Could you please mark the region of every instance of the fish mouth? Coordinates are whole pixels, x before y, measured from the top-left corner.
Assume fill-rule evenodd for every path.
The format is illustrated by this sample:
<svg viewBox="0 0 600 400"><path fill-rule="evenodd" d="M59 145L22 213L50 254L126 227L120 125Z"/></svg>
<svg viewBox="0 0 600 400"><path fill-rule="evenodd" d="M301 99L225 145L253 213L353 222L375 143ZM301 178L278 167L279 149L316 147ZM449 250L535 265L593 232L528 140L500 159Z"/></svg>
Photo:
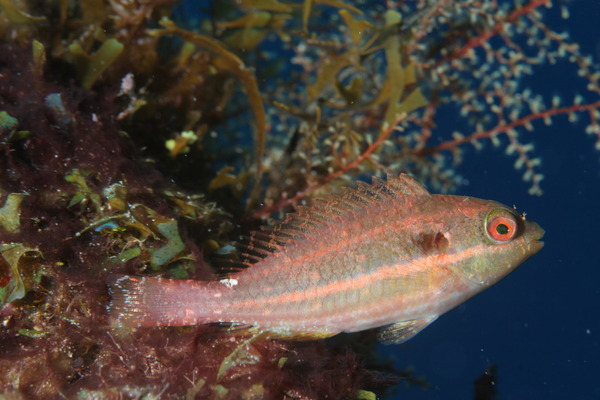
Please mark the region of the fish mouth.
<svg viewBox="0 0 600 400"><path fill-rule="evenodd" d="M544 245L544 241L540 240L544 238L545 232L545 230L538 225L536 224L537 235L533 239L531 242L531 248L533 252L537 252L542 249Z"/></svg>
<svg viewBox="0 0 600 400"><path fill-rule="evenodd" d="M544 247L544 242L536 239L532 242L532 246L531 247L534 252L538 252L540 250Z"/></svg>

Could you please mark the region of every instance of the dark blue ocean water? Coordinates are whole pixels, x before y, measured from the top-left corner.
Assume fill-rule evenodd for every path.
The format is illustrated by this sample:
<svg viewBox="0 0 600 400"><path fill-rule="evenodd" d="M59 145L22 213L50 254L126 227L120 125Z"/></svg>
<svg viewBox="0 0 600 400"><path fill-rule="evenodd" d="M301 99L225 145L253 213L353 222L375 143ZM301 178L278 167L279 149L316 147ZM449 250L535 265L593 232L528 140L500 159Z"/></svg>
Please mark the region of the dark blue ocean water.
<svg viewBox="0 0 600 400"><path fill-rule="evenodd" d="M505 156L490 146L479 152L473 151L465 156L466 162L460 169L470 184L460 189L461 194L497 200L509 205L515 205L546 230L544 249L496 285L443 316L413 339L392 351L398 367L413 366L415 375L425 377L432 386L428 391L418 388L397 390L396 397L408 400L473 399L473 380L484 371L488 364L496 364L498 398L504 400L539 399L572 399L585 400L600 399L600 152L594 150L594 137L584 134L584 123L569 123L566 118L556 118L551 126L538 125L528 137L536 146L536 153L542 157L545 179L542 183L544 193L540 198L527 195L527 187ZM572 17L568 20L552 19L549 23L559 31L568 31L573 40L581 44L583 53L591 55L596 65L600 64L600 0L580 0L567 3ZM550 69L541 68L527 83L548 99L555 94L569 99L578 79L572 67L560 66Z"/></svg>

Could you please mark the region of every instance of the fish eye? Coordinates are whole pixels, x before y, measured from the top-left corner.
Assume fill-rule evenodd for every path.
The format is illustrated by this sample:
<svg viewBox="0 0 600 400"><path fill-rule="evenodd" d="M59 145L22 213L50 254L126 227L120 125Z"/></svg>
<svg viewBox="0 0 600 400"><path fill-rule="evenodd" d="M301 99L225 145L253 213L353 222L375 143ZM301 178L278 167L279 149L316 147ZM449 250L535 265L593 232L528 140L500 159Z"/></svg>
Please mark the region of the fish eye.
<svg viewBox="0 0 600 400"><path fill-rule="evenodd" d="M511 241L516 236L518 229L518 223L514 214L508 210L499 208L493 210L488 213L485 219L485 228L489 238L498 243L505 243Z"/></svg>

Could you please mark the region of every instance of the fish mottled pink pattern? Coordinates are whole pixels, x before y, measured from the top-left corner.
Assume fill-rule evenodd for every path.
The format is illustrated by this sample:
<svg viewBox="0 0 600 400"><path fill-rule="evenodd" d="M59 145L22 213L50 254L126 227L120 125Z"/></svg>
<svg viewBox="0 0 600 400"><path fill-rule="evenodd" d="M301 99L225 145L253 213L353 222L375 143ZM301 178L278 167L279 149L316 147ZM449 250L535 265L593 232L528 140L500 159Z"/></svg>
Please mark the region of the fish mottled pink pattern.
<svg viewBox="0 0 600 400"><path fill-rule="evenodd" d="M112 300L110 312L117 325L130 327L172 325L177 326L216 322L224 322L247 325L276 337L291 338L317 338L384 326L380 336L381 341L388 343L408 340L440 315L496 282L542 248L543 229L502 204L469 197L431 194L411 177L403 174L385 181L375 178L372 186L360 182L357 187L300 209L271 229L254 233L244 251L248 268L217 282L206 282L122 276L111 284Z"/></svg>

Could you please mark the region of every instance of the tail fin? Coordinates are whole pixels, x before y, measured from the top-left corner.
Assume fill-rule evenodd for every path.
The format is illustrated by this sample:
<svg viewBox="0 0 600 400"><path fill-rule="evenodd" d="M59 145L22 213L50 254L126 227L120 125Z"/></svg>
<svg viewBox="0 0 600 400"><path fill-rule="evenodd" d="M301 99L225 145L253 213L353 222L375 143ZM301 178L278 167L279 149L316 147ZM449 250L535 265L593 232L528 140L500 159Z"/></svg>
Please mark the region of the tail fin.
<svg viewBox="0 0 600 400"><path fill-rule="evenodd" d="M119 327L177 326L183 326L201 323L210 322L207 313L206 306L214 301L205 302L208 289L206 282L145 277L121 276L115 276L109 283L109 291L111 295L111 302L108 309L112 324Z"/></svg>

